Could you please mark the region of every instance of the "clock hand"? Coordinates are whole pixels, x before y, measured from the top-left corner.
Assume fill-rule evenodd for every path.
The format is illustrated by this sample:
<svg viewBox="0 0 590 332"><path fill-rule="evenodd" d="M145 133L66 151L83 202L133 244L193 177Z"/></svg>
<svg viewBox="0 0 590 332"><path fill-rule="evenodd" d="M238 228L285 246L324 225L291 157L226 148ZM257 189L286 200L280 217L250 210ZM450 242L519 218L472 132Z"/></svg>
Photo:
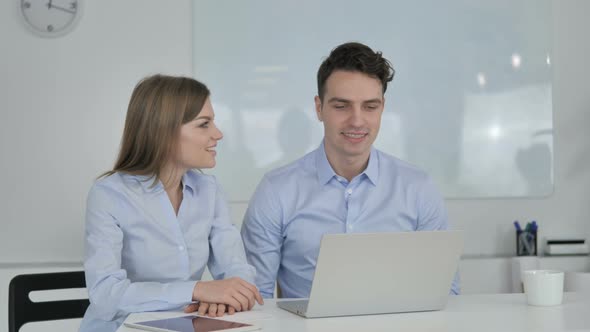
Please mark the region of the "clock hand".
<svg viewBox="0 0 590 332"><path fill-rule="evenodd" d="M50 5L51 7L49 8L54 8L71 14L75 14L75 11L71 10L69 10L69 9L54 5L51 5L51 1L48 6Z"/></svg>

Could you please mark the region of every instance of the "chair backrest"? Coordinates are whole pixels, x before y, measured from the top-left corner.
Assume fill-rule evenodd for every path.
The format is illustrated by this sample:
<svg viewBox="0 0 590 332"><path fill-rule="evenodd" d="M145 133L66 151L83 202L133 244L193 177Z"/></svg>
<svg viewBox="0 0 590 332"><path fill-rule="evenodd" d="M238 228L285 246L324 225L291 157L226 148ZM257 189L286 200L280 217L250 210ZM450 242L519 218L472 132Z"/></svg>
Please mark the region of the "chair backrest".
<svg viewBox="0 0 590 332"><path fill-rule="evenodd" d="M64 272L16 275L9 284L9 332L18 332L24 323L31 322L57 320L83 317L86 310L89 305L89 299L76 299L52 301L40 302L32 302L28 294L33 291L50 290L74 288L86 288L84 271L74 271L72 272Z"/></svg>

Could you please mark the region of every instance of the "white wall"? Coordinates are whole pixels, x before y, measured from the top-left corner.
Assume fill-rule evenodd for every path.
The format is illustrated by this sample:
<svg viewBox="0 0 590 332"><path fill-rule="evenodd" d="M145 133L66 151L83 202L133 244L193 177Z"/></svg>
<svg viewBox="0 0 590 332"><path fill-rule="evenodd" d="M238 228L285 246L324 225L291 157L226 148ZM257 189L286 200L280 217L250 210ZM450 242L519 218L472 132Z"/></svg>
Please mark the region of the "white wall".
<svg viewBox="0 0 590 332"><path fill-rule="evenodd" d="M76 29L60 39L45 39L34 36L21 24L18 9L19 1L0 1L0 98L2 105L0 112L0 212L0 318L0 332L7 329L7 297L9 280L16 274L78 269L83 255L83 218L86 194L94 178L112 166L117 152L131 90L140 78L156 72L192 76L191 0L169 2L154 0L101 0L84 2L83 15ZM72 330L78 324L74 321L51 325L51 330ZM40 323L24 327L22 331L39 331L48 325ZM39 265L34 262L55 262ZM66 195L54 195L56 191Z"/></svg>
<svg viewBox="0 0 590 332"><path fill-rule="evenodd" d="M176 1L171 5L162 1L127 0L123 1L84 1L82 17L76 29L62 38L52 39L40 38L30 33L20 21L17 1L1 1L0 6L0 39L2 43L0 90L2 105L0 115L0 140L2 188L0 192L0 209L3 217L0 226L0 243L12 252L0 251L0 262L30 262L81 261L83 221L85 198L92 181L101 173L111 168L117 153L131 90L141 77L158 72L173 74L192 75L191 4L190 0Z"/></svg>
<svg viewBox="0 0 590 332"><path fill-rule="evenodd" d="M139 78L154 72L191 75L190 0L168 2L153 0L102 1L85 1L84 15L75 31L60 39L47 40L34 37L19 22L16 1L0 1L0 42L2 46L0 69L0 156L0 171L2 183L0 190L1 232L5 233L0 249L0 328L6 327L6 292L9 279L15 274L41 269L63 269L63 265L18 265L22 262L49 261L80 262L82 255L82 228L55 228L61 218L68 218L74 224L83 222L84 199L93 177L112 166L118 147L127 103L132 88ZM541 224L540 235L567 235L590 236L590 166L590 86L587 79L590 75L590 44L585 36L590 26L584 14L590 12L590 1L581 0L554 1L554 35L554 53L555 192L545 199L477 200L454 200L446 202L454 228L466 230L465 253L471 257L462 262L463 282L469 292L485 291L499 292L507 289L509 275L506 271L506 260L501 258L479 259L478 256L506 256L514 253L512 219L535 219ZM69 185L71 194L62 197L52 196L52 188ZM234 221L240 222L246 204L233 204ZM62 169L67 169L72 177L54 177ZM33 234L42 234L36 243L26 242ZM62 149L73 144L75 149ZM490 287L489 280L498 280Z"/></svg>

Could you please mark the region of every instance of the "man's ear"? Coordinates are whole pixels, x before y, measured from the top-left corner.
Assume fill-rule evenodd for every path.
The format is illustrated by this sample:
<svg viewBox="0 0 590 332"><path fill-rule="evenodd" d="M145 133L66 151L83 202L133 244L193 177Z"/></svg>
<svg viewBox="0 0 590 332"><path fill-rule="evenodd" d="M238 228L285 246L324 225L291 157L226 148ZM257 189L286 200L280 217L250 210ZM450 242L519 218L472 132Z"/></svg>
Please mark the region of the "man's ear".
<svg viewBox="0 0 590 332"><path fill-rule="evenodd" d="M322 112L321 114L322 108L322 103L320 98L318 97L320 96L315 96L314 101L315 102L316 114L319 121L321 122L323 121L322 116Z"/></svg>

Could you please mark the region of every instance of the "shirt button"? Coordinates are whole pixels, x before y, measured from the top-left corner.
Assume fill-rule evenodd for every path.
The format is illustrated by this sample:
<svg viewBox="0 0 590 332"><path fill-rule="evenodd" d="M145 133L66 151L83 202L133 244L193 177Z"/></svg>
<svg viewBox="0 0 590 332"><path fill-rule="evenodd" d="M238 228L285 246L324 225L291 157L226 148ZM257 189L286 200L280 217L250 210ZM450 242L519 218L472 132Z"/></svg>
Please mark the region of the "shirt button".
<svg viewBox="0 0 590 332"><path fill-rule="evenodd" d="M352 194L352 189L348 189L347 192L349 195Z"/></svg>
<svg viewBox="0 0 590 332"><path fill-rule="evenodd" d="M185 249L184 246L178 246L179 251L183 251Z"/></svg>

